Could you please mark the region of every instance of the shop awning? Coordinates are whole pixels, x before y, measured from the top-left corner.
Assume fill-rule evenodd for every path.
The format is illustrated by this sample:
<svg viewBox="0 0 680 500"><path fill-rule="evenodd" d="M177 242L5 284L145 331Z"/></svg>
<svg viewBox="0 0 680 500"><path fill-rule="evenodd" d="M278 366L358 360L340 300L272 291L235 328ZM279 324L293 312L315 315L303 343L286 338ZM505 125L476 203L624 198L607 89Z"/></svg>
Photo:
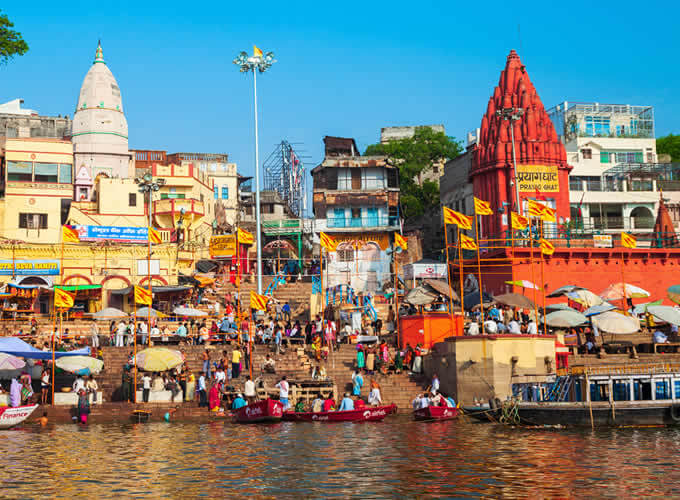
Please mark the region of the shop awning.
<svg viewBox="0 0 680 500"><path fill-rule="evenodd" d="M43 351L34 347L20 339L16 337L7 337L3 338L0 338L0 352L1 352L24 358L38 359L45 360L52 359L53 353L50 351ZM62 352L58 351L54 353L55 358L60 358L65 356L88 355L90 354L90 350L89 346L84 348L67 352Z"/></svg>
<svg viewBox="0 0 680 500"><path fill-rule="evenodd" d="M193 287L185 286L153 286L152 291L154 293L172 293L183 292L191 289ZM133 288L134 287L130 286L125 288L116 290L111 290L111 293L115 295L127 295L133 292Z"/></svg>
<svg viewBox="0 0 680 500"><path fill-rule="evenodd" d="M92 284L94 285L55 285L54 288L58 288L67 291L71 291L92 290L101 289L103 285Z"/></svg>
<svg viewBox="0 0 680 500"><path fill-rule="evenodd" d="M195 275L194 277L199 283L199 287L205 287L213 285L215 283L215 279L205 276Z"/></svg>

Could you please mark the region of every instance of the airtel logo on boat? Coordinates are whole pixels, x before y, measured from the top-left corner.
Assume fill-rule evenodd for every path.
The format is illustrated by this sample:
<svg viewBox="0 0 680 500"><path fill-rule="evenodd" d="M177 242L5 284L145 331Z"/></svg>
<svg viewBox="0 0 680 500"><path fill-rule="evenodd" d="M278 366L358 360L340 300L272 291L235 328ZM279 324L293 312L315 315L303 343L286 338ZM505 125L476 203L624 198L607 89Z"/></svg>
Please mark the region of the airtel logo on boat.
<svg viewBox="0 0 680 500"><path fill-rule="evenodd" d="M320 421L323 420L327 420L330 418L327 416L323 416L313 415L312 418L312 420Z"/></svg>
<svg viewBox="0 0 680 500"><path fill-rule="evenodd" d="M258 416L262 414L262 410L258 407L254 408L246 407L246 408L245 412L247 417L254 416Z"/></svg>
<svg viewBox="0 0 680 500"><path fill-rule="evenodd" d="M363 417L366 418L374 416L383 416L387 414L385 410L368 410L363 413Z"/></svg>

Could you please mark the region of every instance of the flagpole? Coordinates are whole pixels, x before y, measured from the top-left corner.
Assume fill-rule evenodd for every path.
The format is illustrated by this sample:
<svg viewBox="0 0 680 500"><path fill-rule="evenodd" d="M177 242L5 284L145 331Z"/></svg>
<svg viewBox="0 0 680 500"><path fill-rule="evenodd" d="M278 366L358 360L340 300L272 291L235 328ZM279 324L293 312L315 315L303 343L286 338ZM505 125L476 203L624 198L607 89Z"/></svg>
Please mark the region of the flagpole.
<svg viewBox="0 0 680 500"><path fill-rule="evenodd" d="M241 322L241 292L240 287L241 281L240 256L239 233L239 228L237 224L236 237L236 249L237 271L236 282L237 280L237 288L238 300L236 301L237 309L237 319L238 323L237 328L238 335L240 338ZM252 379L252 372L251 377Z"/></svg>
<svg viewBox="0 0 680 500"><path fill-rule="evenodd" d="M536 290L536 284L534 268L534 251L532 229L532 223L530 218L528 227L529 231L530 259L531 271L533 289L533 296L535 319L536 323L538 323L537 303Z"/></svg>
<svg viewBox="0 0 680 500"><path fill-rule="evenodd" d="M320 275L321 297L321 319L322 317L321 325L321 332L319 332L323 343L325 337L324 332L325 310L324 282L323 277L323 251L324 247L322 245L320 248Z"/></svg>
<svg viewBox="0 0 680 500"><path fill-rule="evenodd" d="M147 323L148 337L148 344L150 347L151 337L151 321L152 297L152 283L150 263L151 261L151 232L152 228L150 223L148 233L148 255L147 260L148 282L148 286L150 297L150 303L148 306L148 319ZM149 203L149 216L151 220L151 200ZM150 201L152 195L150 190L149 195ZM136 332L135 337L136 339Z"/></svg>
<svg viewBox="0 0 680 500"><path fill-rule="evenodd" d="M451 327L454 334L455 334L455 325L453 305L453 301L452 276L449 259L449 253L448 230L448 225L444 222L445 236L446 262L447 270L447 274L449 289L449 308L451 320ZM461 301L462 299L462 288L461 290ZM399 313L397 308L397 318ZM397 285L398 283L398 276L397 278Z"/></svg>
<svg viewBox="0 0 680 500"><path fill-rule="evenodd" d="M53 301L53 317L52 340L52 364L51 377L52 381L51 388L51 404L54 405L55 371L56 373L56 356L55 352L56 348L55 343L55 337L54 333L56 328L56 318L57 310L55 302L56 302L56 292L54 292ZM60 273L59 284L61 285L63 281L63 269L64 247L64 229L62 225L61 236L61 244L60 267Z"/></svg>
<svg viewBox="0 0 680 500"><path fill-rule="evenodd" d="M543 299L543 317L544 335L547 335L546 308L545 284L544 277L544 256L541 248L541 276ZM543 224L540 220L540 239L543 240Z"/></svg>
<svg viewBox="0 0 680 500"><path fill-rule="evenodd" d="M464 309L464 294L463 281L464 283L463 272L462 249L460 234L461 234L460 228L457 224L458 249L459 257L459 270L460 286L461 312L463 316L463 323L464 321L465 314Z"/></svg>
<svg viewBox="0 0 680 500"><path fill-rule="evenodd" d="M621 250L621 274L622 280L623 302L623 308L624 314L628 315L627 298L625 278L624 269L625 268L624 261L624 248L622 243Z"/></svg>
<svg viewBox="0 0 680 500"><path fill-rule="evenodd" d="M134 312L133 333L133 349L134 381L134 393L133 400L136 405L137 401L136 396L137 388L137 378L138 374L136 357L137 351L137 332L136 334L137 326L137 310L135 293L134 284L133 286L133 294Z"/></svg>
<svg viewBox="0 0 680 500"><path fill-rule="evenodd" d="M395 301L395 328L397 341L397 345L401 345L400 343L399 320L399 314L398 291L398 287L399 283L398 276L398 261L396 257L396 244L395 247L395 252L393 252L394 273L395 273L394 279ZM448 251L447 253L447 270L448 268Z"/></svg>
<svg viewBox="0 0 680 500"><path fill-rule="evenodd" d="M484 323L483 295L482 278L480 256L480 246L481 242L479 233L478 216L475 209L475 230L477 242L477 263L479 279L479 284L480 308L482 326Z"/></svg>

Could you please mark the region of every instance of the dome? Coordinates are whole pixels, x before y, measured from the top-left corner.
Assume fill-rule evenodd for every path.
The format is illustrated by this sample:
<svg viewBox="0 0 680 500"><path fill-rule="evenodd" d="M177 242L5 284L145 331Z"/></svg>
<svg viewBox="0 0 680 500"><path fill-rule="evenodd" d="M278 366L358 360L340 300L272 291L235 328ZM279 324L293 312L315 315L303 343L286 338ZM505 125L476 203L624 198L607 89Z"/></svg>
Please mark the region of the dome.
<svg viewBox="0 0 680 500"><path fill-rule="evenodd" d="M123 157L129 156L128 143L128 126L123 111L121 93L115 78L104 60L101 44L99 42L93 64L86 75L80 90L72 127L72 141L74 145L74 153L83 160L86 154L89 159L86 163L93 179L99 170L115 177L127 177L128 164Z"/></svg>

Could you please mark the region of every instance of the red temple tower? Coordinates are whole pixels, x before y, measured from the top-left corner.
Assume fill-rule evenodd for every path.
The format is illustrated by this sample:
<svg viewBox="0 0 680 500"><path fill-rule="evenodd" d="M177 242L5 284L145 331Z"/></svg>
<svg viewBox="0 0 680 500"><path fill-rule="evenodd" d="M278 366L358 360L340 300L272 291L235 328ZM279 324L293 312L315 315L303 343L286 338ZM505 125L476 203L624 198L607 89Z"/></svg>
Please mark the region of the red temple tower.
<svg viewBox="0 0 680 500"><path fill-rule="evenodd" d="M542 202L557 209L558 222L569 218L569 202L568 175L571 167L567 165L566 152L517 53L511 50L498 84L489 100L486 112L482 119L478 143L474 152L473 163L470 175L475 196L491 203L496 215L482 218L482 236L487 237L500 237L509 227L509 210L525 213L525 200L540 198ZM514 181L512 142L513 134L521 208L517 211Z"/></svg>

